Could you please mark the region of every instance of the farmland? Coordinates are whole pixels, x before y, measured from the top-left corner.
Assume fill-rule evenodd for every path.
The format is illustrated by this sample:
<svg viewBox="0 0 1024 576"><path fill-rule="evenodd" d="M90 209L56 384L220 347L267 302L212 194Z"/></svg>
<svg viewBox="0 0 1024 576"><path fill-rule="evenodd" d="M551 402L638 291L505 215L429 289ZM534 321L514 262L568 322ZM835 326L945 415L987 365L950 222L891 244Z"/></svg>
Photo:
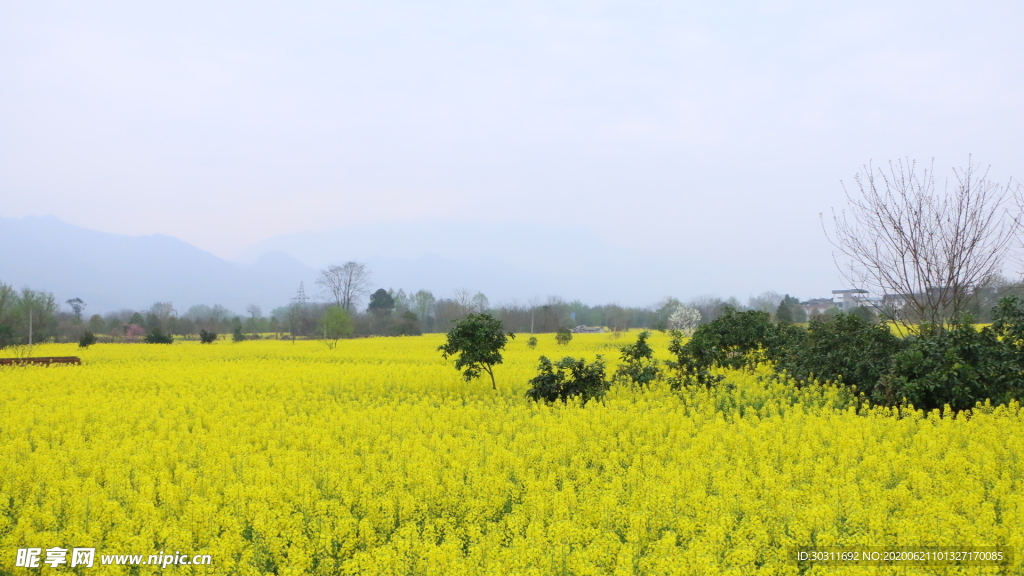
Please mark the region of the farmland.
<svg viewBox="0 0 1024 576"><path fill-rule="evenodd" d="M568 346L558 346L549 333L531 350L522 337L511 342L496 372L498 391L483 380L467 383L436 350L443 335L343 340L332 350L316 341L153 345L38 346L36 355L82 357L83 366L0 368L0 569L23 575L54 568L14 568L16 548L95 547L98 554L209 553L213 565L174 567L179 574L798 574L784 556L791 546L1012 546L1024 554L1024 415L1017 404L956 416L869 409L846 390L773 381L767 368L729 373L713 390L613 387L603 402L538 405L523 397L540 355L603 356L614 367L618 347L632 340L601 334L578 334ZM845 574L994 573L994 568L853 568ZM159 573L158 567L103 566L76 570L84 574ZM651 344L664 353L668 337L656 333ZM1019 556L1005 573L1024 574ZM835 573L833 568L815 567L807 573Z"/></svg>

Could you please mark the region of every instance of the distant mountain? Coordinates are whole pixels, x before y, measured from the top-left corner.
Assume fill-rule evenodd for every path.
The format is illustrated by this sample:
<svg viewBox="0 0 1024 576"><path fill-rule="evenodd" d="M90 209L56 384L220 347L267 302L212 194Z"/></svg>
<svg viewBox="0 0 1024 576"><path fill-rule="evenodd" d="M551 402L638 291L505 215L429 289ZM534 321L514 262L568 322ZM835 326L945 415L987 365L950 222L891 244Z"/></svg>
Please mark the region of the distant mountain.
<svg viewBox="0 0 1024 576"><path fill-rule="evenodd" d="M315 279L315 270L284 254L266 254L245 265L229 262L173 237L163 235L141 236L124 236L89 230L63 222L53 217L27 217L15 219L0 217L0 280L17 288L25 286L54 293L59 302L78 297L87 303L86 313L104 312L123 308L144 309L158 301L172 301L180 313L195 304L220 304L237 313L243 313L246 306L254 302L266 310L286 304L302 281L308 286Z"/></svg>
<svg viewBox="0 0 1024 576"><path fill-rule="evenodd" d="M483 220L476 222L427 221L383 223L285 235L264 240L241 253L244 260L271 251L287 254L316 269L350 260L367 262L378 286L409 289L427 288L439 296L450 296L454 290L462 288L485 293L492 303L516 300L522 303L555 295L592 304L617 303L628 305L649 305L668 295L683 297L704 293L722 293L735 287L728 284L739 275L754 277L759 263L747 263L744 270L723 271L722 263L693 254L693 246L677 255L672 246L642 251L612 244L591 228L580 226L561 227Z"/></svg>
<svg viewBox="0 0 1024 576"><path fill-rule="evenodd" d="M315 282L319 268L352 260L367 263L374 288L429 289L438 297L451 297L457 288L483 292L492 303L541 301L552 295L594 304L649 305L668 295L685 298L701 294L732 295L737 288L751 294L774 288L772 280L786 274L761 262L726 263L715 261L711 246L707 257L693 255L697 246L676 254L664 246L661 254L612 245L590 229L480 222L476 223L434 221L380 224L286 235L260 242L243 252L244 263L230 262L168 235L124 236L84 229L50 217L0 218L0 281L19 287L26 286L55 293L59 302L78 297L88 303L87 313L147 308L156 301L172 301L179 313L196 304L220 304L239 314L254 302L266 312L289 303L301 281L310 297L319 295Z"/></svg>

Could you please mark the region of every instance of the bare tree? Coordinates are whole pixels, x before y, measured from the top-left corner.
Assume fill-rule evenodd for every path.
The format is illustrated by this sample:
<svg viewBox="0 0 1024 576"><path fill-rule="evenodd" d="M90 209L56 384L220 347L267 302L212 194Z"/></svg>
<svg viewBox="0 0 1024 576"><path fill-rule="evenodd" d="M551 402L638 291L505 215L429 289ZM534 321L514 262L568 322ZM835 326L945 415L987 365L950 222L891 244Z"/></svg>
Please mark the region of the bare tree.
<svg viewBox="0 0 1024 576"><path fill-rule="evenodd" d="M357 300L369 292L370 284L370 273L365 264L350 261L341 266L331 266L321 271L316 283L324 289L330 299L344 310L351 312Z"/></svg>
<svg viewBox="0 0 1024 576"><path fill-rule="evenodd" d="M247 306L246 311L249 316L249 321L250 335L251 333L254 337L258 331L259 325L259 321L262 317L262 310L260 306L256 304L251 304Z"/></svg>
<svg viewBox="0 0 1024 576"><path fill-rule="evenodd" d="M988 169L981 170L969 160L966 168L954 169L955 185L946 180L941 191L936 189L934 167L918 172L915 161L890 162L888 171L867 165L855 176L856 192L844 187L849 207L837 213L833 210L834 234L828 238L839 251L834 256L843 276L853 287L867 290L882 298L872 302L883 316L895 321L905 330L916 331L916 323L926 323L934 330L941 330L947 322L965 312L975 290L1000 270L1019 227L1019 218L1007 211L1007 202L1015 186L1012 180L1004 185L988 180Z"/></svg>

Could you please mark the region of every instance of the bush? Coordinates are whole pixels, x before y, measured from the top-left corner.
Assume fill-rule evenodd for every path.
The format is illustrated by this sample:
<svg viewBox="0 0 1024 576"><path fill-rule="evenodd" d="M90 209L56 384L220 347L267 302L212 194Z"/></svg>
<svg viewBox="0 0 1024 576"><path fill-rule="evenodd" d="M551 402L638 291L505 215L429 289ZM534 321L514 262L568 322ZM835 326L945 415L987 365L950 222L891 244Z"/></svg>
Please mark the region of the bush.
<svg viewBox="0 0 1024 576"><path fill-rule="evenodd" d="M537 346L538 342L537 338L534 336L532 336L528 339L527 344L528 348L533 349Z"/></svg>
<svg viewBox="0 0 1024 576"><path fill-rule="evenodd" d="M87 348L92 345L96 343L97 339L94 333L90 331L85 331L82 335L79 340L79 348Z"/></svg>
<svg viewBox="0 0 1024 576"><path fill-rule="evenodd" d="M807 332L795 326L773 324L768 312L758 311L739 312L727 306L722 315L711 322L698 327L689 341L683 344L684 334L679 331L673 331L669 350L677 359L666 363L674 373L669 380L673 388L694 383L710 386L723 377L711 375L710 369L716 366L735 369L752 368L762 361L767 360L775 361L785 356L790 347L799 344Z"/></svg>
<svg viewBox="0 0 1024 576"><path fill-rule="evenodd" d="M904 399L918 409L930 410L943 408L947 404L955 411L969 409L986 399L1000 405L1021 396L1024 368L1019 352L1010 340L999 340L999 330L988 327L978 330L966 316L946 330L936 331L923 329L919 335L908 337L907 347L893 357L890 371L882 377L873 390L872 399L878 404L899 405Z"/></svg>
<svg viewBox="0 0 1024 576"><path fill-rule="evenodd" d="M562 327L558 330L556 334L556 342L560 345L567 345L572 340L573 336L571 331L567 328Z"/></svg>
<svg viewBox="0 0 1024 576"><path fill-rule="evenodd" d="M839 314L829 317L811 319L805 338L790 338L788 349L775 354L778 370L787 372L798 381L808 381L815 378L821 381L832 381L854 386L863 391L871 391L890 366L892 357L905 347L905 342L896 336L884 325L874 325L857 316L850 314Z"/></svg>
<svg viewBox="0 0 1024 576"><path fill-rule="evenodd" d="M205 329L200 329L200 340L201 344L209 344L214 342L218 338L218 334L215 332L208 331Z"/></svg>
<svg viewBox="0 0 1024 576"><path fill-rule="evenodd" d="M143 340L146 344L169 344L173 343L173 335L164 333L160 328L153 328L147 332Z"/></svg>
<svg viewBox="0 0 1024 576"><path fill-rule="evenodd" d="M622 346L621 351L621 359L625 362L618 367L616 375L617 380L641 386L646 386L660 377L660 371L657 361L654 357L654 351L647 342L651 332L644 331L639 334L636 344Z"/></svg>
<svg viewBox="0 0 1024 576"><path fill-rule="evenodd" d="M242 330L242 326L236 326L233 332L232 337L232 341L236 343L246 340L246 337Z"/></svg>
<svg viewBox="0 0 1024 576"><path fill-rule="evenodd" d="M593 363L587 364L584 359L566 357L554 364L546 356L541 356L538 375L530 380L531 387L525 395L535 401L543 400L549 402L560 400L564 402L573 397L579 397L585 402L603 396L610 384L605 378L605 365L600 355Z"/></svg>

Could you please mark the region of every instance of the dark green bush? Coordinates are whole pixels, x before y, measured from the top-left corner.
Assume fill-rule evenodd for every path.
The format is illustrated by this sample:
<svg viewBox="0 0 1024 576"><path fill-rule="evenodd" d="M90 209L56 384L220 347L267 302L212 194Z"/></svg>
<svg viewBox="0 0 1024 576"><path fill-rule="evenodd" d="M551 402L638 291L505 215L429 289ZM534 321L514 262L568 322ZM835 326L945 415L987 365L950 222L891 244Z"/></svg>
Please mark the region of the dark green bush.
<svg viewBox="0 0 1024 576"><path fill-rule="evenodd" d="M90 331L85 331L82 335L79 340L79 348L87 348L92 345L96 343L97 339L94 333Z"/></svg>
<svg viewBox="0 0 1024 576"><path fill-rule="evenodd" d="M566 357L554 364L546 356L540 356L539 375L529 381L532 386L525 395L536 401L544 400L551 403L557 400L566 401L570 398L579 397L585 402L603 396L610 384L605 377L605 365L600 355L589 365L585 360Z"/></svg>
<svg viewBox="0 0 1024 576"><path fill-rule="evenodd" d="M572 332L567 328L562 327L558 330L556 334L556 342L560 345L567 345L572 340L573 336Z"/></svg>
<svg viewBox="0 0 1024 576"><path fill-rule="evenodd" d="M876 403L895 405L906 401L918 409L931 410L949 405L955 411L973 408L978 402L989 400L998 405L1020 397L1024 386L1024 368L1019 351L1010 340L1000 340L998 331L990 327L978 330L968 318L963 318L944 331L922 330L920 335L908 337L906 348L893 356L890 370L880 378L871 396ZM1013 326L1012 330L1018 330L1021 326Z"/></svg>
<svg viewBox="0 0 1024 576"><path fill-rule="evenodd" d="M854 386L863 391L870 391L890 367L892 356L905 347L905 342L896 336L884 325L874 325L857 316L850 314L838 314L831 317L824 317L811 320L804 338L792 338L787 349L776 354L777 369L787 372L798 381L807 381L814 378L820 381L832 381Z"/></svg>
<svg viewBox="0 0 1024 576"><path fill-rule="evenodd" d="M242 330L242 326L236 326L232 334L232 340L236 343L241 342L247 339L245 335Z"/></svg>
<svg viewBox="0 0 1024 576"><path fill-rule="evenodd" d="M668 379L673 388L694 383L709 386L721 380L721 376L711 375L710 368L721 367L737 369L751 368L763 360L777 361L788 353L789 348L796 345L806 336L806 330L787 324L774 324L768 312L754 311L739 312L727 306L723 314L711 322L698 327L689 341L683 344L684 334L673 330L669 349L676 359L666 363L673 373Z"/></svg>
<svg viewBox="0 0 1024 576"><path fill-rule="evenodd" d="M144 342L150 344L169 344L173 343L173 335L165 333L159 328L153 328L147 332L143 339Z"/></svg>
<svg viewBox="0 0 1024 576"><path fill-rule="evenodd" d="M200 329L200 342L203 344L208 344L214 342L218 338L218 334L215 332L208 331L205 329Z"/></svg>

